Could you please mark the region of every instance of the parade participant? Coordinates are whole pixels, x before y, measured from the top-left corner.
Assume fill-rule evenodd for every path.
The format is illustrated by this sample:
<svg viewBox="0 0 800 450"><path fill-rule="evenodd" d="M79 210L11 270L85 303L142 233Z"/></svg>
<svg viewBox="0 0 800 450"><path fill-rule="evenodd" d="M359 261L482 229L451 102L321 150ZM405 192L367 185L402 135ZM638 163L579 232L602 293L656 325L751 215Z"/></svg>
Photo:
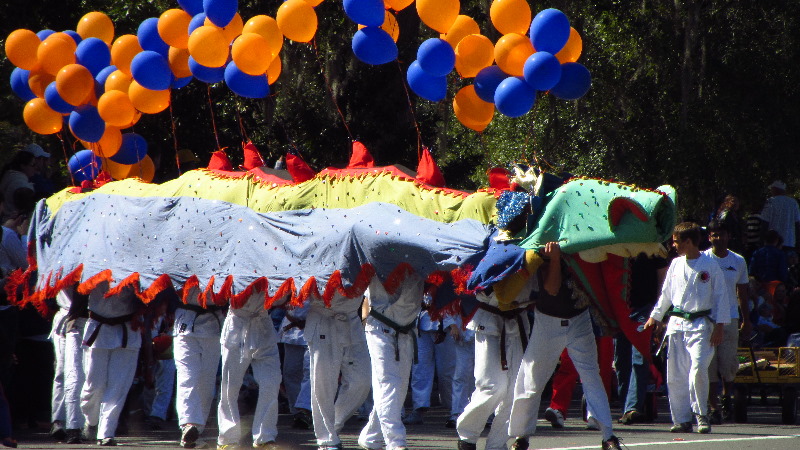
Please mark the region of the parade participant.
<svg viewBox="0 0 800 450"><path fill-rule="evenodd" d="M63 296L63 300L56 300L63 304L68 297L70 304L64 327L64 356L63 360L64 374L64 400L66 436L65 443L70 444L80 444L82 440L81 431L85 422L80 407L80 397L85 378L84 367L84 350L82 346L85 326L88 316L88 297L75 292L74 287L64 289L57 294L57 298Z"/></svg>
<svg viewBox="0 0 800 450"><path fill-rule="evenodd" d="M475 332L470 329L464 329L460 315L447 314L443 319L444 328L448 334L448 339L451 339L455 352L455 366L452 379L453 383L451 398L450 416L445 423L446 428L456 428L457 421L467 405L475 388L474 368L475 364Z"/></svg>
<svg viewBox="0 0 800 450"><path fill-rule="evenodd" d="M644 326L645 330L661 323L666 315L670 317L666 331L668 337L667 380L670 406L673 423L671 432L692 432L692 414L696 416L698 433L709 433L711 429L708 417L708 393L709 387L708 368L714 353L714 348L722 342L725 324L730 323L730 312L724 275L713 259L699 250L700 228L696 223L684 222L676 226L673 233L673 244L679 255L670 264L659 299Z"/></svg>
<svg viewBox="0 0 800 450"><path fill-rule="evenodd" d="M64 369L65 347L65 330L71 299L62 290L56 296L56 302L59 308L53 317L51 331L49 337L53 344L55 360L54 376L52 385L51 398L51 425L50 436L56 440L63 440L66 436L65 425L66 415L64 399L64 381L65 373Z"/></svg>
<svg viewBox="0 0 800 450"><path fill-rule="evenodd" d="M312 301L306 320L305 335L310 355L311 393L311 406L314 430L319 450L341 450L342 446L339 434L345 423L366 399L370 389L370 358L360 314L363 299L361 295L351 298L337 293L332 297L329 308L322 301Z"/></svg>
<svg viewBox="0 0 800 450"><path fill-rule="evenodd" d="M280 387L280 358L277 343L277 335L268 311L264 307L265 293L256 291L238 308L231 306L224 321L220 341L222 345L222 374L218 412L219 435L217 441L219 450L229 450L237 447L241 439L241 421L237 401L247 368L252 366L255 380L258 384L258 398L252 426L253 444L254 448L279 449L275 441L277 434L278 404L278 394Z"/></svg>
<svg viewBox="0 0 800 450"><path fill-rule="evenodd" d="M367 424L361 432L357 443L364 449L378 449L395 450L406 449L406 431L401 419L401 410L408 387L412 363L416 358L416 319L420 310L423 291L423 279L408 266L405 278L395 292L389 292L380 280L375 276L371 282L367 292L370 308L369 316L366 321L366 339L372 363L373 408Z"/></svg>
<svg viewBox="0 0 800 450"><path fill-rule="evenodd" d="M89 293L88 303L89 315L84 332L85 380L81 394L81 408L86 424L90 430L95 427L99 446L116 446L115 434L120 415L136 371L137 359L142 342L141 326L133 327L134 320L140 322L143 305L135 296L131 287L124 287L121 292L106 297L110 283L103 281ZM93 433L89 431L89 439Z"/></svg>
<svg viewBox="0 0 800 450"><path fill-rule="evenodd" d="M516 450L528 450L528 438L535 433L538 413L542 392L557 364L560 355L566 347L580 376L586 397L587 407L597 421L602 434L602 449L620 449L619 440L613 434L608 398L599 371L595 340L588 308L589 300L586 294L580 290L562 264L560 248L558 242L548 242L542 252L542 256L550 260L537 273L542 288L536 303L535 318L529 345L524 355L514 388L515 393L509 423L509 435L517 437L512 447Z"/></svg>
<svg viewBox="0 0 800 450"><path fill-rule="evenodd" d="M171 404L176 378L176 364L173 356L172 339L171 333L174 321L174 314L169 311L171 304L177 303L177 295L173 289L162 291L162 295L167 292L171 300L160 302L156 311L156 316L148 333L153 345L154 369L154 385L152 389L148 388L145 391L149 409L148 416L145 420L152 430L161 430L167 418L168 410Z"/></svg>
<svg viewBox="0 0 800 450"><path fill-rule="evenodd" d="M184 448L203 447L205 443L197 439L205 429L215 391L217 370L219 365L221 348L219 344L220 334L224 317L224 308L212 305L205 307L201 306L200 289L192 286L186 294L184 302L179 302L175 315L173 348L177 374L176 395L176 406L181 434L180 445Z"/></svg>
<svg viewBox="0 0 800 450"><path fill-rule="evenodd" d="M713 221L708 225L709 236L712 248L702 252L717 262L724 276L731 321L724 326L724 339L716 349L709 367L710 391L709 403L711 412L710 417L711 424L721 424L723 416L717 394L720 390L720 382L722 382L722 406L727 408L726 412L730 412L730 396L733 391L733 383L738 367L737 351L739 336L739 307L743 311L747 311L747 298L749 286L749 280L746 262L742 256L728 249L728 243L729 233L724 222ZM749 336L752 330L748 314L742 314L742 331L745 336Z"/></svg>
<svg viewBox="0 0 800 450"><path fill-rule="evenodd" d="M312 425L311 406L310 365L308 346L304 336L304 331L309 302L302 307L287 310L278 329L278 341L283 344L284 354L282 369L283 382L289 405L290 412L293 416L292 428L311 430Z"/></svg>

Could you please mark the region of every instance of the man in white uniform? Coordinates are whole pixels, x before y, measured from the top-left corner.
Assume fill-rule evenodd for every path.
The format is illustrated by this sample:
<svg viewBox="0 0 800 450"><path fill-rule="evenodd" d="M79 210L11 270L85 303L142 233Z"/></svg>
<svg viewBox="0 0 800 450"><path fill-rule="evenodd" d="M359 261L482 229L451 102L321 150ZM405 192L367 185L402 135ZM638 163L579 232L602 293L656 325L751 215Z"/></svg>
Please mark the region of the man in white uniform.
<svg viewBox="0 0 800 450"><path fill-rule="evenodd" d="M278 330L278 338L284 349L284 355L282 368L283 382L289 404L290 412L293 416L292 428L301 429L310 429L312 425L311 410L310 361L308 347L304 335L304 330L310 301L306 302L302 307L288 308Z"/></svg>
<svg viewBox="0 0 800 450"><path fill-rule="evenodd" d="M676 225L673 235L673 244L680 256L673 260L668 270L659 299L644 326L645 329L660 324L669 311L669 320L666 332L668 336L667 382L673 425L671 432L692 432L692 414L696 416L699 433L709 433L711 429L708 417L708 397L709 387L708 368L714 353L714 348L721 343L724 331L724 325L730 322L730 310L724 276L717 263L710 257L699 252L700 229L697 224L686 222Z"/></svg>
<svg viewBox="0 0 800 450"><path fill-rule="evenodd" d="M80 398L85 378L84 369L83 333L88 316L88 300L87 296L76 293L72 287L61 291L56 295L65 299L57 300L61 305L69 299L70 304L69 311L63 328L64 336L64 404L66 416L66 444L81 444L81 430L84 425L84 418L80 408Z"/></svg>
<svg viewBox="0 0 800 450"><path fill-rule="evenodd" d="M51 425L50 436L57 440L63 440L66 436L65 427L66 415L64 394L65 392L65 370L64 366L65 350L65 330L71 299L62 290L56 296L56 301L59 308L52 320L52 327L49 337L53 343L55 360L54 376L51 394Z"/></svg>

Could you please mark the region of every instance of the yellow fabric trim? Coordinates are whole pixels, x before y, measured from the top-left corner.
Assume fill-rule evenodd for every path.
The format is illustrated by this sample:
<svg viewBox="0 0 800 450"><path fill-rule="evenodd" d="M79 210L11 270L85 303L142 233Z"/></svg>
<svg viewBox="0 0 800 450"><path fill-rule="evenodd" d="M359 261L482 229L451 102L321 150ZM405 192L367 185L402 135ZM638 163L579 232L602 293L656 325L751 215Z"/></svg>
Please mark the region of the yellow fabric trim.
<svg viewBox="0 0 800 450"><path fill-rule="evenodd" d="M521 270L501 281L495 283L493 287L498 301L498 308L504 311L516 308L519 304L516 300L522 290L530 277L535 275L536 272L543 263L543 259L533 250L526 250L525 257L525 267Z"/></svg>

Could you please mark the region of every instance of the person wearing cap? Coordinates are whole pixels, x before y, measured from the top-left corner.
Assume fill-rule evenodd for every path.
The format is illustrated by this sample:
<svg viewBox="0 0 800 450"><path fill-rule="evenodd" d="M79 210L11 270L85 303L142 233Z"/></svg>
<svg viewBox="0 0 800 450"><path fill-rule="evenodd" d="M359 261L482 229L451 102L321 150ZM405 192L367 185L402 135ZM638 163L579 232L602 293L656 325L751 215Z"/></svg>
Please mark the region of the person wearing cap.
<svg viewBox="0 0 800 450"><path fill-rule="evenodd" d="M20 151L32 153L35 158L35 173L29 178L34 187L34 191L36 195L36 199L48 197L55 193L56 189L54 184L49 177L50 173L49 163L51 154L43 150L42 147L36 144L29 144Z"/></svg>
<svg viewBox="0 0 800 450"><path fill-rule="evenodd" d="M800 209L795 199L786 195L786 184L781 181L777 180L768 186L772 195L767 201L761 213L761 218L764 230L776 230L783 239L783 245L784 249L793 250L796 246L796 239L798 228L800 225Z"/></svg>
<svg viewBox="0 0 800 450"><path fill-rule="evenodd" d="M36 173L38 163L33 153L24 150L17 152L9 163L4 167L0 176L0 193L3 197L4 203L4 209L2 219L2 223L8 219L17 217L22 206L19 204L21 199L32 198L35 196L34 185L31 181L31 177Z"/></svg>

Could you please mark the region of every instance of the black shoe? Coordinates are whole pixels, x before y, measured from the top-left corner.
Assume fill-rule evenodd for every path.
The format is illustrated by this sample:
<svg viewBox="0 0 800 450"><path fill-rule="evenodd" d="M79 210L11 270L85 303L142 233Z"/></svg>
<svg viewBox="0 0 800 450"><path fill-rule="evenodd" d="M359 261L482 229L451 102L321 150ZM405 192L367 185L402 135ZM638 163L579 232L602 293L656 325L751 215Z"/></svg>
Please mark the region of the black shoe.
<svg viewBox="0 0 800 450"><path fill-rule="evenodd" d="M691 433L692 431L692 423L690 422L686 422L682 423L675 424L670 428L670 432L677 433Z"/></svg>
<svg viewBox="0 0 800 450"><path fill-rule="evenodd" d="M516 438L513 444L512 445L511 450L528 450L529 448L529 442L527 438Z"/></svg>
<svg viewBox="0 0 800 450"><path fill-rule="evenodd" d="M292 428L296 429L309 430L313 427L313 420L309 412L305 410L299 410L293 417Z"/></svg>
<svg viewBox="0 0 800 450"><path fill-rule="evenodd" d="M76 444L82 444L81 433L81 429L66 429L66 438L65 443L73 445Z"/></svg>
<svg viewBox="0 0 800 450"><path fill-rule="evenodd" d="M108 438L105 438L101 440L98 440L97 443L100 446L116 446L117 444L116 440L112 437Z"/></svg>
<svg viewBox="0 0 800 450"><path fill-rule="evenodd" d="M619 440L617 437L612 435L610 438L602 442L601 446L602 450L621 450L621 448Z"/></svg>
<svg viewBox="0 0 800 450"><path fill-rule="evenodd" d="M182 429L181 443L181 447L186 448L195 448L199 435L199 431L197 427L193 425L184 425Z"/></svg>
<svg viewBox="0 0 800 450"><path fill-rule="evenodd" d="M444 426L447 428L453 429L456 428L456 420L452 418L451 418L446 421Z"/></svg>
<svg viewBox="0 0 800 450"><path fill-rule="evenodd" d="M457 444L457 450L476 450L477 448L476 444L467 442L463 440L459 440Z"/></svg>
<svg viewBox="0 0 800 450"><path fill-rule="evenodd" d="M164 420L158 417L154 416L150 416L145 419L145 422L150 429L154 431L158 431L163 429Z"/></svg>
<svg viewBox="0 0 800 450"><path fill-rule="evenodd" d="M66 432L63 423L60 421L53 421L52 425L49 433L52 438L59 441L66 439Z"/></svg>

